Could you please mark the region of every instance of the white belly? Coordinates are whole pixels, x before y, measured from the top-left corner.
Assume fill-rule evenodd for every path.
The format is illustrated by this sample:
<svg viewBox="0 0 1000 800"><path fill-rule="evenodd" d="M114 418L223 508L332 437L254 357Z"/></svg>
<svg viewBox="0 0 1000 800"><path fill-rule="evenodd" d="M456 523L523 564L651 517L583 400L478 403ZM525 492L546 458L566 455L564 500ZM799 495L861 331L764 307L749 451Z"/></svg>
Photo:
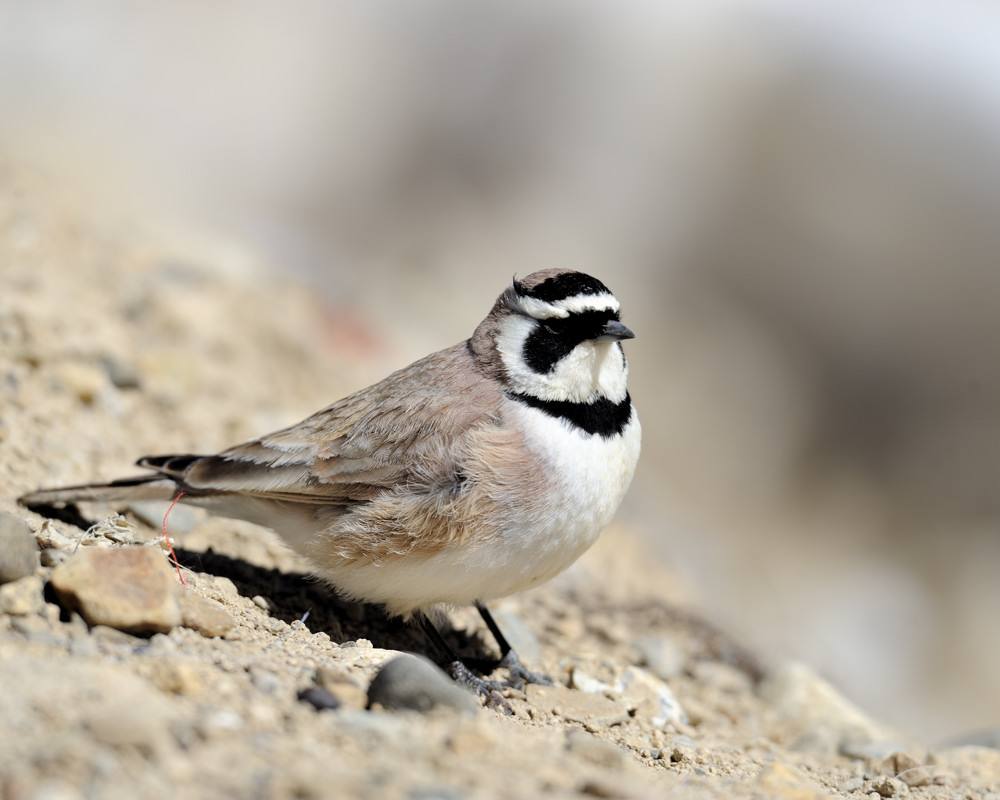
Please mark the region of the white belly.
<svg viewBox="0 0 1000 800"><path fill-rule="evenodd" d="M428 558L406 558L377 565L357 565L326 573L333 583L351 595L384 602L390 610L400 613L438 603L462 605L501 597L536 586L563 571L594 543L617 510L631 481L640 451L641 427L634 409L630 422L621 435L609 439L586 434L537 409L512 402L508 422L522 427L527 446L548 465L546 472L551 479L540 500L527 498L521 507L510 507L503 535L480 544L448 549Z"/></svg>

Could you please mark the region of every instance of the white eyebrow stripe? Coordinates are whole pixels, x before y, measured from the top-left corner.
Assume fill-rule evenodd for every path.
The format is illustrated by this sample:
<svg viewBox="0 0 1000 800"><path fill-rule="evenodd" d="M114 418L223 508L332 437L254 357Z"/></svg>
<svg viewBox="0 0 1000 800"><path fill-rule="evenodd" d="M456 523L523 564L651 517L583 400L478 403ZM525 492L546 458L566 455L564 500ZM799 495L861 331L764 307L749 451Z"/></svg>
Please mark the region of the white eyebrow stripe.
<svg viewBox="0 0 1000 800"><path fill-rule="evenodd" d="M562 309L551 303L536 298L519 296L518 301L521 310L528 315L537 319L564 318L568 317L570 312L568 310Z"/></svg>
<svg viewBox="0 0 1000 800"><path fill-rule="evenodd" d="M518 296L518 302L522 311L532 317L539 319L566 318L571 314L589 311L620 311L620 302L610 293L592 294L580 293L557 301L550 302L531 297Z"/></svg>
<svg viewBox="0 0 1000 800"><path fill-rule="evenodd" d="M579 313L587 311L593 311L608 310L616 312L620 310L620 303L611 293L602 293L600 294L579 294L557 301L553 305L569 313Z"/></svg>

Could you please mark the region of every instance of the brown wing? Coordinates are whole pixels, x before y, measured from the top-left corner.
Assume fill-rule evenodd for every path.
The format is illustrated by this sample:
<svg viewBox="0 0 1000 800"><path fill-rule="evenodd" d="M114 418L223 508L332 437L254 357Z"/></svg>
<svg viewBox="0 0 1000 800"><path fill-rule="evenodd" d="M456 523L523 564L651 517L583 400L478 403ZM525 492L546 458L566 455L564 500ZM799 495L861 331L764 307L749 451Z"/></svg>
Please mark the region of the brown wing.
<svg viewBox="0 0 1000 800"><path fill-rule="evenodd" d="M452 445L474 426L496 418L502 397L498 384L478 371L464 343L422 359L366 389L345 398L290 427L231 448L212 456L167 456L142 459L139 463L173 477L193 494L239 493L270 499L318 504L344 505L367 500L387 488L421 475L425 480L429 471L445 473L454 466L447 464Z"/></svg>

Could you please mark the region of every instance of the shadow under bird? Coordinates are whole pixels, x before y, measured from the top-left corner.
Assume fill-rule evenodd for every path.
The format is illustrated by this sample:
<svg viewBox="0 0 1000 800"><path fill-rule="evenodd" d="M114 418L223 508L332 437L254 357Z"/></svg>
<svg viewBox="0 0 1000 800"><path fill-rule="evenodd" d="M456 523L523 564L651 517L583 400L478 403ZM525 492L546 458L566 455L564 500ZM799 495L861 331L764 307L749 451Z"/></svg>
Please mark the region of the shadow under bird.
<svg viewBox="0 0 1000 800"><path fill-rule="evenodd" d="M28 508L44 509L83 501L118 502L173 499L270 528L310 561L316 573L349 598L383 604L390 613L417 620L447 658L452 676L490 699L502 684L479 677L452 652L425 613L438 606L475 604L501 650L501 659L489 667L507 667L513 684L547 679L523 668L484 603L542 584L568 567L592 545L615 513L631 481L640 451L640 424L627 388L628 364L621 343L634 335L620 320L620 303L602 282L581 272L555 269L534 273L508 286L468 340L428 356L288 427L213 455L145 456L136 463L152 472L107 483L38 490L19 499Z"/></svg>

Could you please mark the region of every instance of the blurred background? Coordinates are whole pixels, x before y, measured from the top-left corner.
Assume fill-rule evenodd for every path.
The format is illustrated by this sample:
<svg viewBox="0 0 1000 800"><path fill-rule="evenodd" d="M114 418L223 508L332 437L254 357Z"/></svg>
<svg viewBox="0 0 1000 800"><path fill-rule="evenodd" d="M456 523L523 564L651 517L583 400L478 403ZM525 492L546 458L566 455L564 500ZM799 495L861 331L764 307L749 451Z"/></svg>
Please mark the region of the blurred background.
<svg viewBox="0 0 1000 800"><path fill-rule="evenodd" d="M569 265L598 275L617 292L639 337L628 350L645 434L643 461L624 513L712 619L771 656L806 659L881 718L934 741L1000 722L1000 372L1000 11L984 3L896 4L694 0L669 3L435 2L86 4L0 0L0 158L44 167L97 213L199 239L221 254L242 251L318 288L358 334L383 343L372 358L370 377L467 336L513 273Z"/></svg>

